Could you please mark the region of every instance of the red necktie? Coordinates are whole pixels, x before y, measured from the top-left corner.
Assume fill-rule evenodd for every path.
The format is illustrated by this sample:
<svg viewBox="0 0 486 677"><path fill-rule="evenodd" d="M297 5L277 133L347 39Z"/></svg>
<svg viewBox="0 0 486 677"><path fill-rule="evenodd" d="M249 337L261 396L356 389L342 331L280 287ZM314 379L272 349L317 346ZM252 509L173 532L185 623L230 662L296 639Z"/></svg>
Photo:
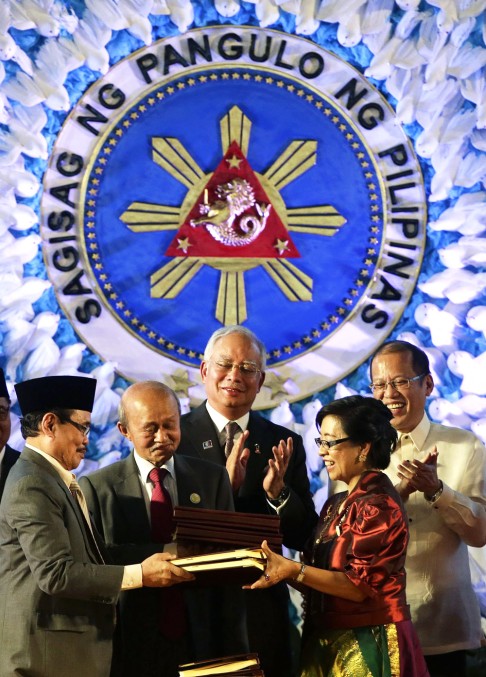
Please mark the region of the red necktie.
<svg viewBox="0 0 486 677"><path fill-rule="evenodd" d="M173 505L169 493L163 484L163 480L170 472L164 468L153 468L148 475L154 485L150 505L152 541L159 543L170 543L173 539ZM161 606L159 620L159 630L167 639L175 640L179 639L185 634L186 628L185 606L182 592L176 586L160 589L161 600Z"/></svg>
<svg viewBox="0 0 486 677"><path fill-rule="evenodd" d="M169 472L167 469L154 467L149 473L149 477L154 485L150 504L151 522L151 533L153 541L159 543L168 543L172 541L173 523L173 507L171 498L167 490L163 485L163 481Z"/></svg>

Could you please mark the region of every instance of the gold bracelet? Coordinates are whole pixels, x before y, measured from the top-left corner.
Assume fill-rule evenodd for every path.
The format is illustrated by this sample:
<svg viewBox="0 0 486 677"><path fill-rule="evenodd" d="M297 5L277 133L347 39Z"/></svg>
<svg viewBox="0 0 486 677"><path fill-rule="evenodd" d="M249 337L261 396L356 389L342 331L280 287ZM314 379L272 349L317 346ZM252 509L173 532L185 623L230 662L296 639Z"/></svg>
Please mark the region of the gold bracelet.
<svg viewBox="0 0 486 677"><path fill-rule="evenodd" d="M303 563L302 563L298 574L294 579L294 581L300 583L304 581L305 575L306 565Z"/></svg>

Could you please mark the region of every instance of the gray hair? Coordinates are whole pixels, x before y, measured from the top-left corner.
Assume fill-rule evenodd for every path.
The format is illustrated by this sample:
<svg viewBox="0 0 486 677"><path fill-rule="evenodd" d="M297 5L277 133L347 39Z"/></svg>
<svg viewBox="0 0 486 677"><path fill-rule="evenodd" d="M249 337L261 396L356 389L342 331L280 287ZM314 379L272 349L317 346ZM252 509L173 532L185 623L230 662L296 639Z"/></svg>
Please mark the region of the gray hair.
<svg viewBox="0 0 486 677"><path fill-rule="evenodd" d="M125 396L131 388L140 388L159 391L161 395L173 398L177 405L179 416L181 413L181 407L180 402L174 390L159 381L151 380L138 382L128 387L125 391L120 400L118 408L118 421L122 426L127 427L128 423L127 415L125 405Z"/></svg>
<svg viewBox="0 0 486 677"><path fill-rule="evenodd" d="M266 366L266 348L262 341L249 329L240 325L232 325L216 330L209 339L204 352L204 361L208 361L211 357L214 351L215 345L219 340L226 336L233 334L238 334L247 338L257 349L260 355L261 365L262 372L264 371Z"/></svg>

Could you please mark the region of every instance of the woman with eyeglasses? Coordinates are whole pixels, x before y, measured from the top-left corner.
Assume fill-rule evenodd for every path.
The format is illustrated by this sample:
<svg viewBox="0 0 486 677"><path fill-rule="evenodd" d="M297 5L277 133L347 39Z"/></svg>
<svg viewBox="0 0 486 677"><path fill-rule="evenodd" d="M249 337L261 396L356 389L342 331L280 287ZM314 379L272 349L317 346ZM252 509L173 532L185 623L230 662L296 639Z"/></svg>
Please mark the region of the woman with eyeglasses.
<svg viewBox="0 0 486 677"><path fill-rule="evenodd" d="M356 677L425 677L429 674L411 621L405 593L406 576L404 566L408 537L407 520L400 497L382 470L387 467L397 442L397 433L390 423L392 414L381 401L357 395L336 400L322 407L317 415L316 424L321 433L316 441L331 480L344 482L349 489L329 498L323 507L313 540L302 564L273 553L265 542L262 547L268 559L265 574L252 585L252 589L265 588L283 580L299 589L304 595L304 622L300 677L334 677L345 675Z"/></svg>

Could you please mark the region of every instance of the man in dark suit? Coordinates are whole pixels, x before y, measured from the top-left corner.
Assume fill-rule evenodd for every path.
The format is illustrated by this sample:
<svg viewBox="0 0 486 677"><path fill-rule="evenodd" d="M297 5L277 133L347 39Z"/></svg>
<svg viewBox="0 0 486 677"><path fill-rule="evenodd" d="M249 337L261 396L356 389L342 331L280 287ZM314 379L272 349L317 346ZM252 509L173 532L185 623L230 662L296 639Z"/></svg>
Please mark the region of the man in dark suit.
<svg viewBox="0 0 486 677"><path fill-rule="evenodd" d="M235 497L235 507L238 512L276 514L280 515L284 546L294 549L301 550L312 533L317 520L306 471L304 446L301 437L287 429L271 422L250 409L264 381L266 349L260 340L249 330L239 325L220 329L212 335L206 347L201 368L201 374L208 400L181 418L182 437L178 454L209 460L227 466ZM283 677L292 674L292 659L290 651L288 603L289 599L287 587L283 583L265 591L245 591L250 649L258 652L266 677ZM225 428L230 421L238 424L233 449L225 438Z"/></svg>
<svg viewBox="0 0 486 677"><path fill-rule="evenodd" d="M3 369L0 368L0 501L3 494L6 479L10 470L19 457L19 452L10 447L7 443L11 432L10 407L11 402L5 379Z"/></svg>
<svg viewBox="0 0 486 677"><path fill-rule="evenodd" d="M22 675L26 677L107 677L110 669L116 602L121 590L143 586L168 586L194 577L170 563L166 554L156 554L140 563L125 567L105 564L104 548L90 522L84 498L71 471L79 465L86 452L96 381L90 378L67 376L55 376L30 380L15 386L22 414L21 429L27 445L9 474L0 508L0 675Z"/></svg>
<svg viewBox="0 0 486 677"><path fill-rule="evenodd" d="M232 490L226 470L217 465L200 460L174 455L180 440L180 405L174 391L159 382L149 381L131 385L122 396L118 428L133 445L135 451L127 458L80 479L94 521L115 560L120 563L129 563L151 553L176 546L158 538L153 534L152 503L156 488L153 478L154 467L166 471L163 484L170 496L171 506L180 505L212 509L233 510ZM120 617L114 645L113 677L172 677L178 675L178 665L184 662L224 656L247 651L243 595L239 587L228 589L224 586L215 589L196 588L184 591L183 600L168 601L156 591L140 590L120 597ZM175 602L180 607L181 601L186 619L179 632L175 631ZM169 630L163 625L164 615L171 623ZM229 591L231 604L226 604Z"/></svg>

